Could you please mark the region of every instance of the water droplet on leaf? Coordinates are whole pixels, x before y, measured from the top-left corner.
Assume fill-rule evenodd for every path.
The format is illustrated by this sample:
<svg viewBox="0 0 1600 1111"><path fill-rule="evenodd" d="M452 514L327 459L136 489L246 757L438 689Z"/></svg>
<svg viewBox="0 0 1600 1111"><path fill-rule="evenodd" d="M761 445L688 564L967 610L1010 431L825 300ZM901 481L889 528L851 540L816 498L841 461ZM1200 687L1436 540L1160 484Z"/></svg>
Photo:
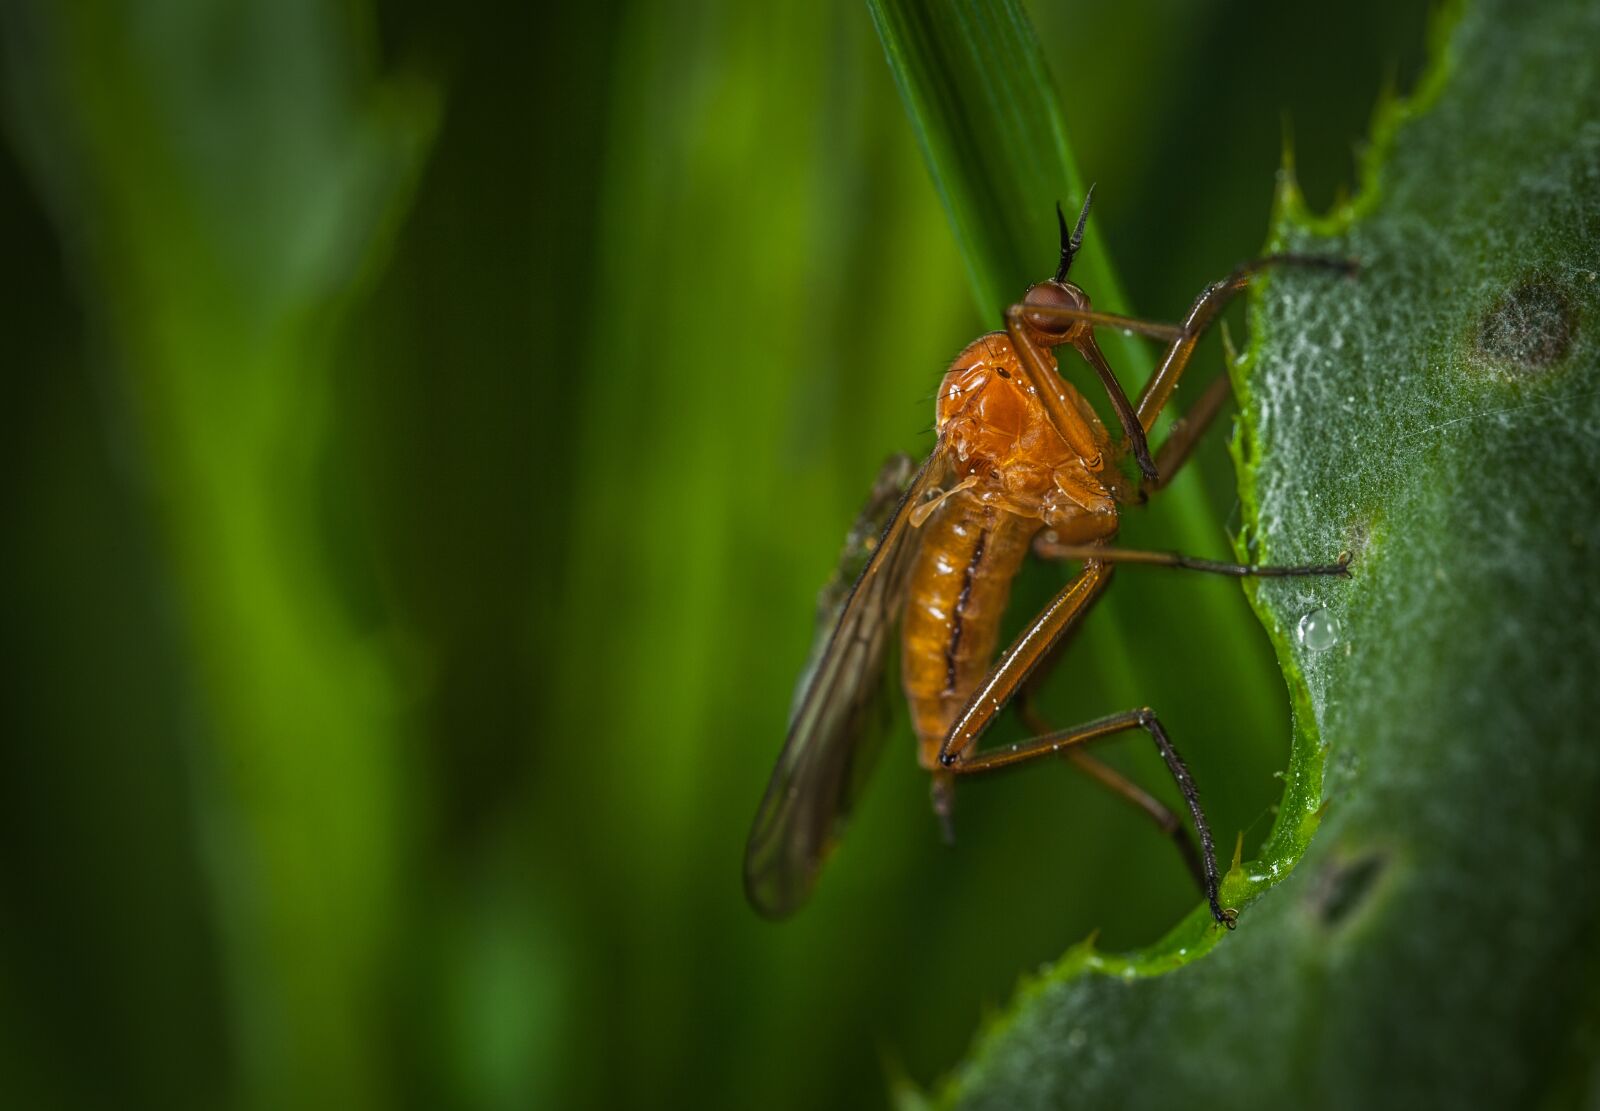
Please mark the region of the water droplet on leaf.
<svg viewBox="0 0 1600 1111"><path fill-rule="evenodd" d="M1302 616L1298 624L1297 635L1300 643L1309 650L1317 652L1325 651L1339 642L1340 628L1337 617L1326 608L1318 608Z"/></svg>

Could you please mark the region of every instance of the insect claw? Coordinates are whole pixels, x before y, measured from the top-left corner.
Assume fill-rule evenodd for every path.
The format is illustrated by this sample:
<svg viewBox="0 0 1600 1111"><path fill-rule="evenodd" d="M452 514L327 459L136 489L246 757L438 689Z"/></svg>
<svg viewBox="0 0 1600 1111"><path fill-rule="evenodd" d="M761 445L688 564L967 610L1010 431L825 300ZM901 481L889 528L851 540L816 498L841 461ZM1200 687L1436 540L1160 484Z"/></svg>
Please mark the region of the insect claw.
<svg viewBox="0 0 1600 1111"><path fill-rule="evenodd" d="M1238 911L1233 908L1223 908L1217 916L1218 920L1229 932L1237 928Z"/></svg>

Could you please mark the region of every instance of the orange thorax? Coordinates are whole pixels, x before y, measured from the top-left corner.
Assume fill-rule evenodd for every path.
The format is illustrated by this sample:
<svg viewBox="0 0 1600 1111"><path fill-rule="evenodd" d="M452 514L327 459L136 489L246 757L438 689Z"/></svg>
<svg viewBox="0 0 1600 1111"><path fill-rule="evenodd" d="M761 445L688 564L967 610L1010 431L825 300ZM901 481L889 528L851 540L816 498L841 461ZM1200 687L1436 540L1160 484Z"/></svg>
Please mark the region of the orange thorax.
<svg viewBox="0 0 1600 1111"><path fill-rule="evenodd" d="M1052 424L1024 374L1007 335L997 332L979 337L958 355L940 386L937 410L937 430L946 443L957 480L976 478L972 491L986 504L1060 528L1071 519L1117 512L1109 485L1116 473L1103 470L1113 448L1101 422L1081 394L1063 379L1055 378L1070 411L1078 416L1081 426L1067 430L1077 442L1096 445L1094 456L1085 459Z"/></svg>

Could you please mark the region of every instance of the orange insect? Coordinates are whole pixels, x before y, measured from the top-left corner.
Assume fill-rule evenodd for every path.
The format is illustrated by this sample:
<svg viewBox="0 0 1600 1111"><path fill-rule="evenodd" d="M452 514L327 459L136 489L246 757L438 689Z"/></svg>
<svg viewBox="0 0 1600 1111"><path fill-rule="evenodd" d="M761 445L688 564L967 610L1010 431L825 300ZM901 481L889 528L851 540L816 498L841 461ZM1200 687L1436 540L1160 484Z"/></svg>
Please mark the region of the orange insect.
<svg viewBox="0 0 1600 1111"><path fill-rule="evenodd" d="M909 460L892 459L847 544L846 556L870 554L844 601L825 591L821 605L834 622L803 677L788 733L748 839L744 868L747 897L768 918L789 914L807 898L871 764L869 747L882 737L876 714L893 622L902 623L902 683L918 739L918 762L932 774L932 802L948 840L954 779L1060 753L1148 814L1178 843L1218 922L1233 927L1236 913L1219 905L1215 846L1191 777L1153 710L1143 707L1058 731L1044 725L1025 697L1030 674L1104 593L1116 562L1138 562L1234 575L1347 575L1348 555L1327 566L1247 566L1112 547L1122 505L1141 502L1171 478L1226 399L1228 380L1224 374L1172 430L1153 459L1146 439L1207 326L1255 273L1272 264L1290 263L1353 271L1348 261L1281 255L1249 261L1200 294L1182 325L1154 323L1095 311L1083 290L1066 279L1088 219L1092 188L1072 233L1058 207L1062 254L1054 277L1034 285L1005 313L1005 330L980 336L955 358L938 392L935 448L908 484ZM1182 793L1201 845L1198 856L1177 816L1130 781L1081 750L1082 745L1133 728L1148 732ZM1002 617L1014 579L1030 549L1046 560L1083 560L1082 568L995 661ZM1136 402L1131 405L1094 339L1095 326L1110 326L1166 342L1166 353ZM1084 397L1057 372L1052 351L1068 345L1080 354L1105 387L1123 435L1114 440ZM1039 736L998 749L979 751L977 741L1002 708L1019 693L1022 714ZM1141 476L1134 480L1117 465L1131 453Z"/></svg>

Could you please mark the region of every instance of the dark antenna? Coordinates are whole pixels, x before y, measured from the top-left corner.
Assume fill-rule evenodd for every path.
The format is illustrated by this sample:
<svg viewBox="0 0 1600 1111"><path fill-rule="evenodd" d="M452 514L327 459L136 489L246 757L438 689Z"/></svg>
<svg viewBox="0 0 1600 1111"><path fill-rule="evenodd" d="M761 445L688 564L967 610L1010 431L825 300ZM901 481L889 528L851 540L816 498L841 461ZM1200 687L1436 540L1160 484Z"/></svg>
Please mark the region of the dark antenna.
<svg viewBox="0 0 1600 1111"><path fill-rule="evenodd" d="M1057 282L1064 281L1082 241L1095 187L1091 184L1086 194L1075 230L1069 235L1065 218L1059 202L1056 207L1061 240L1061 257L1059 266L1053 280Z"/></svg>

